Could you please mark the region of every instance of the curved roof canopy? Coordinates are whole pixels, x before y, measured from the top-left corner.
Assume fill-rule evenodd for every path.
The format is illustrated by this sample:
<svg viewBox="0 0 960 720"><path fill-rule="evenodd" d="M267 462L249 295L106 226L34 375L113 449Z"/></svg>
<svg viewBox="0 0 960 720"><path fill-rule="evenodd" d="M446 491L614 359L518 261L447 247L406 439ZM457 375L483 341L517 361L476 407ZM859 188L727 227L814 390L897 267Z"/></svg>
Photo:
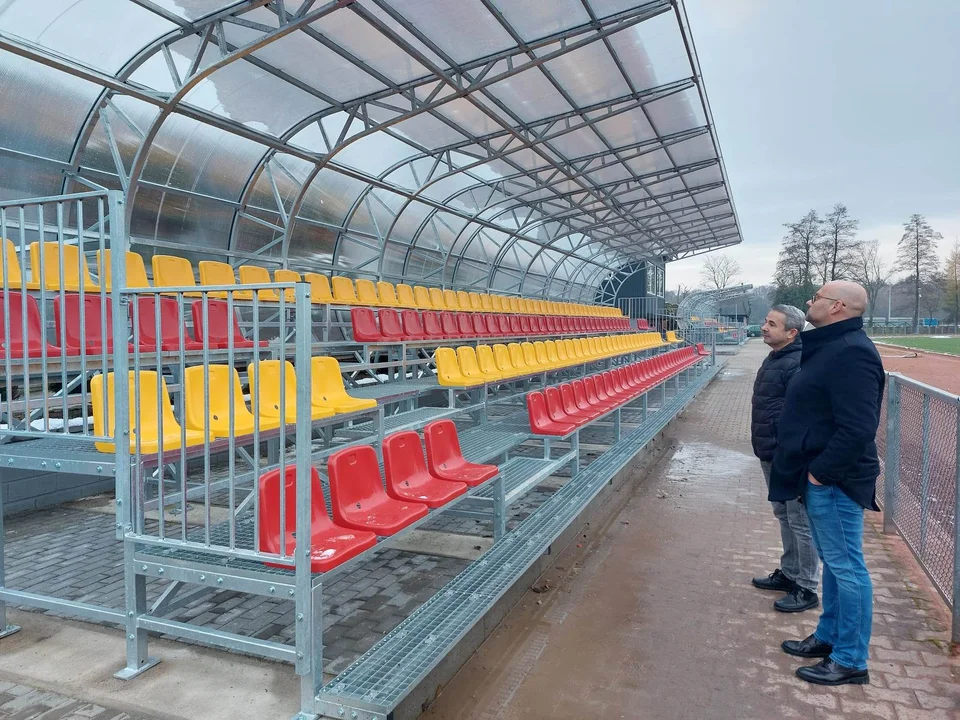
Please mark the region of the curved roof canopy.
<svg viewBox="0 0 960 720"><path fill-rule="evenodd" d="M739 228L683 8L666 0L252 0L46 0L42 14L33 0L6 0L0 14L0 199L50 195L95 187L123 189L132 240L185 254L256 255L295 267L328 268L338 273L592 302L600 283L637 258L675 259L740 242Z"/></svg>

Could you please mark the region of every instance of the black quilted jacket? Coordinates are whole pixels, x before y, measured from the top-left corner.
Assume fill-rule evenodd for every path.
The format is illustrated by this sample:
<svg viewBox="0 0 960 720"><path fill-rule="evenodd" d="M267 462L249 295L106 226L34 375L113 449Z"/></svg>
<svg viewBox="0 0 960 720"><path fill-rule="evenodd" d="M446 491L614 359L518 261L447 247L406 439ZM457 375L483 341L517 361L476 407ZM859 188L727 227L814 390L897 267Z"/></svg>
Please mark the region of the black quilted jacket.
<svg viewBox="0 0 960 720"><path fill-rule="evenodd" d="M787 387L790 379L799 371L802 345L799 334L797 339L786 347L778 351L771 352L762 364L757 374L753 390L751 424L751 437L754 453L761 461L772 461L777 444L778 427Z"/></svg>

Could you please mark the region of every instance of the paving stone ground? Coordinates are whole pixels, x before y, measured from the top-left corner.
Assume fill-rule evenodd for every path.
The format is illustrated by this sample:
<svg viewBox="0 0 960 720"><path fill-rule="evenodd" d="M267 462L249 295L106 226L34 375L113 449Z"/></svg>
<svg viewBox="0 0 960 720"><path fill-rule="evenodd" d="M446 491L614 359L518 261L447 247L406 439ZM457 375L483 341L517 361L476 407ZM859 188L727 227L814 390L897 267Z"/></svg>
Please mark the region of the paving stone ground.
<svg viewBox="0 0 960 720"><path fill-rule="evenodd" d="M787 616L771 609L777 595L754 590L749 579L776 568L780 552L778 526L766 501L762 474L749 446L749 404L753 376L766 350L760 342L750 341L670 431L675 444L651 475L643 480L606 527L561 554L553 570L525 598L443 692L424 717L433 720L502 720L642 718L660 719L879 718L886 720L947 720L960 717L960 662L949 655L949 612L899 537L882 535L879 514L869 514L864 545L874 586L874 624L870 655L871 685L823 689L803 682L793 674L802 661L785 655L778 646L783 639L804 637L814 629L819 611Z"/></svg>

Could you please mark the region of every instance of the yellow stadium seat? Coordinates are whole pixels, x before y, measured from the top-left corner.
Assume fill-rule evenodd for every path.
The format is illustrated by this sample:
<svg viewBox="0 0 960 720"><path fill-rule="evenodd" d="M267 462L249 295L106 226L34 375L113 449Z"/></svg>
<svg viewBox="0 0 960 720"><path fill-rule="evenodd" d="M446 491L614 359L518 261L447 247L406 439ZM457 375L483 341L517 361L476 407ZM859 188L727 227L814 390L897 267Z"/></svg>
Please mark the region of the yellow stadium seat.
<svg viewBox="0 0 960 720"><path fill-rule="evenodd" d="M197 284L190 261L183 257L163 255L154 255L151 259L153 278L153 286L158 288L165 287L195 287ZM191 297L200 297L200 292L187 291L185 295Z"/></svg>
<svg viewBox="0 0 960 720"><path fill-rule="evenodd" d="M248 375L250 386L251 406L255 401L261 417L281 419L281 360L265 360L258 363L251 363L248 367ZM286 423L295 423L297 419L296 414L296 375L293 365L288 361L283 361L284 385L283 397L285 400L284 415ZM311 406L311 416L314 421L335 415L334 410Z"/></svg>
<svg viewBox="0 0 960 720"><path fill-rule="evenodd" d="M508 308L504 308L503 301L505 299L498 295L490 296L492 308L493 312L508 312Z"/></svg>
<svg viewBox="0 0 960 720"><path fill-rule="evenodd" d="M448 289L442 291L443 302L446 309L456 311L465 309L460 306L459 300L455 291Z"/></svg>
<svg viewBox="0 0 960 720"><path fill-rule="evenodd" d="M332 280L333 302L338 304L353 305L360 305L356 292L353 281L349 278L342 276L333 276Z"/></svg>
<svg viewBox="0 0 960 720"><path fill-rule="evenodd" d="M209 395L209 423L204 418L204 365L188 367L184 373L184 390L185 424L188 429L200 432L209 431L214 438L228 438L230 434L230 397L233 396L234 410L233 433L234 437L254 434L256 419L246 405L239 375L236 369L226 365L208 365ZM263 417L259 422L259 431L271 430L279 427L279 419Z"/></svg>
<svg viewBox="0 0 960 720"><path fill-rule="evenodd" d="M510 376L512 372L505 373L498 368L495 354L491 346L483 344L477 346L476 353L478 364L482 373L489 378L494 379L502 379Z"/></svg>
<svg viewBox="0 0 960 720"><path fill-rule="evenodd" d="M461 311L473 311L470 298L467 292L462 290L456 291L457 302Z"/></svg>
<svg viewBox="0 0 960 720"><path fill-rule="evenodd" d="M581 359L572 340L568 338L569 339L558 340L558 345L563 347L568 359L569 364L579 364Z"/></svg>
<svg viewBox="0 0 960 720"><path fill-rule="evenodd" d="M434 357L436 364L438 381L441 386L448 387L461 387L481 384L485 381L480 377L467 378L461 371L456 350L449 347L441 347L436 350Z"/></svg>
<svg viewBox="0 0 960 720"><path fill-rule="evenodd" d="M473 380L478 380L485 382L500 380L502 377L499 372L488 373L483 370L480 366L478 356L473 347L469 346L459 346L457 349L457 355L462 374Z"/></svg>
<svg viewBox="0 0 960 720"><path fill-rule="evenodd" d="M355 284L356 286L356 294L357 300L360 305L371 306L379 306L381 303L375 285L372 281L365 279L358 279Z"/></svg>
<svg viewBox="0 0 960 720"><path fill-rule="evenodd" d="M413 290L417 308L422 309L443 309L441 308L436 308L429 290L423 286L414 286ZM440 298L442 302L442 293Z"/></svg>
<svg viewBox="0 0 960 720"><path fill-rule="evenodd" d="M268 284L272 282L269 272L266 268L259 266L249 265L239 266L239 274L240 284ZM267 302L274 303L279 302L280 296L277 290L272 288L257 290L258 297L261 302Z"/></svg>
<svg viewBox="0 0 960 720"><path fill-rule="evenodd" d="M416 298L414 288L407 284L401 284L396 285L396 290L397 300L400 307L409 308L416 308L420 306ZM426 300L429 300L428 295Z"/></svg>
<svg viewBox="0 0 960 720"><path fill-rule="evenodd" d="M206 439L202 430L182 429L176 419L165 381L156 371L139 371L139 398L137 391L137 372L129 371L129 388L127 402L130 410L129 429L129 447L131 454L136 452L138 437L142 454L157 454L162 446L164 453L181 449L181 434L185 435L185 447L202 445ZM116 430L115 391L114 372L109 372L107 376L105 388L103 374L95 375L91 380L90 395L94 421L94 433L103 436L113 436ZM100 452L115 453L114 443L97 441L95 445ZM106 388L106 407L103 403ZM158 381L159 385L159 405L158 400Z"/></svg>
<svg viewBox="0 0 960 720"><path fill-rule="evenodd" d="M236 280L233 268L227 263L212 261L200 261L198 264L198 272L200 280L200 285L215 286L219 285L224 286L231 285L236 285ZM225 291L211 291L208 296L216 298L225 298L227 294Z"/></svg>
<svg viewBox="0 0 960 720"><path fill-rule="evenodd" d="M535 368L530 368L525 360L522 346L518 343L509 343L507 347L511 364L515 369L518 374L525 374L535 372Z"/></svg>
<svg viewBox="0 0 960 720"><path fill-rule="evenodd" d="M566 347L561 340L556 340L554 341L545 341L548 342L553 342L555 346L558 359L561 364L566 367L574 363L575 359L567 355Z"/></svg>
<svg viewBox="0 0 960 720"><path fill-rule="evenodd" d="M470 306L471 310L478 312L482 312L484 309L481 296L478 292L469 292L468 294Z"/></svg>
<svg viewBox="0 0 960 720"><path fill-rule="evenodd" d="M544 341L534 341L533 345L535 350L537 363L542 370L552 370L557 369L557 365L556 361L549 358Z"/></svg>
<svg viewBox="0 0 960 720"><path fill-rule="evenodd" d="M567 362L561 358L555 341L551 340L546 340L544 343L548 360L557 368L562 368L567 366Z"/></svg>
<svg viewBox="0 0 960 720"><path fill-rule="evenodd" d="M149 288L150 284L147 275L143 258L138 252L126 251L125 258L125 280L127 288ZM110 249L104 249L102 258L100 249L96 252L98 273L100 279L108 292L112 290L112 278L111 255Z"/></svg>
<svg viewBox="0 0 960 720"><path fill-rule="evenodd" d="M47 290L60 291L60 254L62 246L63 262L63 291L79 292L81 281L85 292L99 292L100 286L92 280L86 260L76 245L61 245L56 242L43 242L42 247L43 278L42 285ZM34 242L29 245L31 269L31 282L35 285L41 285L41 242Z"/></svg>
<svg viewBox="0 0 960 720"><path fill-rule="evenodd" d="M481 305L481 309L484 311L490 312L494 310L492 297L489 294L484 293L480 294Z"/></svg>
<svg viewBox="0 0 960 720"><path fill-rule="evenodd" d="M447 309L457 309L456 304L452 307L448 307L444 292L441 288L430 287L429 290L429 299L431 304L434 309L442 310Z"/></svg>
<svg viewBox="0 0 960 720"><path fill-rule="evenodd" d="M21 289L24 281L20 262L18 258L17 249L13 242L8 239L3 239L6 259L7 287ZM27 280L25 289L31 290L35 290L39 289L39 284L31 280ZM2 283L2 277L3 269L0 265L0 283Z"/></svg>
<svg viewBox="0 0 960 720"><path fill-rule="evenodd" d="M538 358L534 344L530 342L523 342L521 345L524 361L531 372L542 372L548 369L546 365L542 364ZM546 357L544 353L544 359Z"/></svg>
<svg viewBox="0 0 960 720"><path fill-rule="evenodd" d="M584 361L588 360L590 358L589 351L584 346L582 338L572 338L571 342L575 350L575 355L579 360Z"/></svg>
<svg viewBox="0 0 960 720"><path fill-rule="evenodd" d="M377 295L379 298L381 306L388 307L399 307L400 304L393 284L385 281L378 281L376 284Z"/></svg>
<svg viewBox="0 0 960 720"><path fill-rule="evenodd" d="M278 283L295 283L304 281L299 272L281 268L274 271L274 281ZM295 292L293 288L284 290L284 296L287 302L295 302ZM311 294L312 296L312 287Z"/></svg>
<svg viewBox="0 0 960 720"><path fill-rule="evenodd" d="M375 399L362 399L351 397L345 390L339 364L335 358L323 356L311 358L311 385L312 404L315 408L328 409L338 414L362 411L378 407Z"/></svg>
<svg viewBox="0 0 960 720"><path fill-rule="evenodd" d="M504 310L507 312L514 313L515 314L520 312L519 305L519 298L513 297L505 297L503 300L504 306Z"/></svg>
<svg viewBox="0 0 960 720"><path fill-rule="evenodd" d="M333 298L328 277L325 275L317 273L304 273L304 280L310 283L311 289L311 299L312 303L328 304L333 302Z"/></svg>
<svg viewBox="0 0 960 720"><path fill-rule="evenodd" d="M492 350L497 370L502 373L504 377L513 377L523 372L513 366L507 346L502 344L494 344Z"/></svg>

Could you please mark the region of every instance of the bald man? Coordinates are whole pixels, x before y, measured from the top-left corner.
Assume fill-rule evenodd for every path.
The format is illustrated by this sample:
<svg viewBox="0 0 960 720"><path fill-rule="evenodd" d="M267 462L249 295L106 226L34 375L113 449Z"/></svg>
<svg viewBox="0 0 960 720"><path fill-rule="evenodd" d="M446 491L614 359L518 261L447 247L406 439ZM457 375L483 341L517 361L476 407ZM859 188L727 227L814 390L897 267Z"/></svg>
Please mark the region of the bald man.
<svg viewBox="0 0 960 720"><path fill-rule="evenodd" d="M864 510L877 510L875 487L880 468L875 440L884 388L884 373L878 352L863 330L862 316L867 305L867 292L854 282L836 281L825 284L807 303L806 319L815 327L804 333L800 370L787 388L778 433L778 445L772 464L769 500L780 502L801 498L806 507L814 542L823 567L821 596L822 612L815 632L803 640L788 640L782 643L783 652L802 658L823 658L818 664L798 668L797 675L808 682L825 685L868 684L867 660L872 621L872 586L862 552Z"/></svg>

